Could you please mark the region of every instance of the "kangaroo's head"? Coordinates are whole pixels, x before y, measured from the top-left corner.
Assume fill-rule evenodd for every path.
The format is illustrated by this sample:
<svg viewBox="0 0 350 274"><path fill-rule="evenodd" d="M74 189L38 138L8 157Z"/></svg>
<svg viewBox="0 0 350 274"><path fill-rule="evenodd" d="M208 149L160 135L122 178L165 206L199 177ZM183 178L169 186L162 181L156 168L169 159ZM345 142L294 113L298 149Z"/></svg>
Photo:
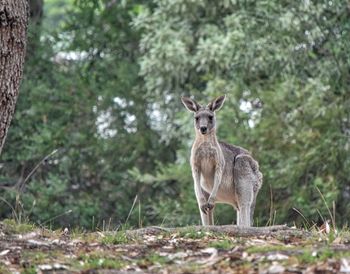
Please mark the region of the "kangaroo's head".
<svg viewBox="0 0 350 274"><path fill-rule="evenodd" d="M226 96L224 95L215 99L205 106L200 105L194 100L190 98L186 97L181 97L181 101L188 110L194 113L194 121L195 129L202 134L205 135L215 130L216 121L215 112L221 108L225 100Z"/></svg>

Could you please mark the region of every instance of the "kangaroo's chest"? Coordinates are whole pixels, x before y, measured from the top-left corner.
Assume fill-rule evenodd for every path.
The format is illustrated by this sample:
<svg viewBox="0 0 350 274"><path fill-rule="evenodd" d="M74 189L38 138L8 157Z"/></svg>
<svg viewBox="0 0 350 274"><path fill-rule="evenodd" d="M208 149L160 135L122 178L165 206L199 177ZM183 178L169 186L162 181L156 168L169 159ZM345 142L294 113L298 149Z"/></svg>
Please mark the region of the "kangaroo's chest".
<svg viewBox="0 0 350 274"><path fill-rule="evenodd" d="M200 168L201 173L203 177L209 178L213 178L214 177L215 167L218 160L218 153L217 148L209 143L202 143L194 152L194 161L196 166Z"/></svg>

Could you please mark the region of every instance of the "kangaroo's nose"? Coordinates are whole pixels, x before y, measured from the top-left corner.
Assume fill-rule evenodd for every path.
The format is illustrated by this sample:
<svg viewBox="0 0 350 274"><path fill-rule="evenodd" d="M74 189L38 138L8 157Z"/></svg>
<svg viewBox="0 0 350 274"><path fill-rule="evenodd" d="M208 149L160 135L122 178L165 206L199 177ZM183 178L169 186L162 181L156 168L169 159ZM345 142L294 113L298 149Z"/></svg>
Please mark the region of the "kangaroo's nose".
<svg viewBox="0 0 350 274"><path fill-rule="evenodd" d="M207 127L206 126L202 126L201 128L200 126L200 130L202 134L205 134L207 131Z"/></svg>

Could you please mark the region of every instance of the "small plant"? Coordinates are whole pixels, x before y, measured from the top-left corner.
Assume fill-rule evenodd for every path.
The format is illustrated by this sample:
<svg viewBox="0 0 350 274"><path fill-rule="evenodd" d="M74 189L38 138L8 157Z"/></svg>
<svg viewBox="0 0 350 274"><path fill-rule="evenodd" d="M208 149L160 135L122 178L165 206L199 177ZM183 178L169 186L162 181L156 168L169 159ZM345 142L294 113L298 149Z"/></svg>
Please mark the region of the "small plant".
<svg viewBox="0 0 350 274"><path fill-rule="evenodd" d="M125 261L119 258L115 257L108 257L107 254L103 253L90 253L92 254L87 254L81 255L78 259L80 262L80 267L82 264L84 269L120 269L125 266Z"/></svg>
<svg viewBox="0 0 350 274"><path fill-rule="evenodd" d="M290 246L274 246L268 245L266 246L252 246L246 249L246 252L251 253L249 254L256 253L263 253L277 251L288 251L294 248Z"/></svg>
<svg viewBox="0 0 350 274"><path fill-rule="evenodd" d="M22 273L25 274L36 274L37 272L37 271L35 267L36 266L30 266L26 268L25 268ZM1 273L3 273L2 271ZM6 273L5 271L4 273Z"/></svg>
<svg viewBox="0 0 350 274"><path fill-rule="evenodd" d="M34 264L33 265L46 263L52 259L52 258L56 258L59 254L59 252L55 251L50 251L46 252L40 251L36 251L32 250L34 251L24 251L22 254L22 259L25 261L30 262L30 264Z"/></svg>
<svg viewBox="0 0 350 274"><path fill-rule="evenodd" d="M123 267L124 265L124 264L122 260L118 260L114 258L91 258L87 260L85 266L88 269L119 269Z"/></svg>
<svg viewBox="0 0 350 274"><path fill-rule="evenodd" d="M0 263L0 273L8 274L11 273L3 263Z"/></svg>
<svg viewBox="0 0 350 274"><path fill-rule="evenodd" d="M210 242L208 246L211 247L217 248L220 249L229 249L233 247L234 245L233 241L229 239L220 239L222 240L218 240L216 241Z"/></svg>
<svg viewBox="0 0 350 274"><path fill-rule="evenodd" d="M26 223L19 223L12 219L5 219L3 222L4 228L4 232L8 234L15 234L26 233L34 230L35 228L36 227L32 224Z"/></svg>
<svg viewBox="0 0 350 274"><path fill-rule="evenodd" d="M128 238L125 231L118 231L110 234L105 235L102 239L102 243L105 244L126 244L130 242L131 240L132 239Z"/></svg>
<svg viewBox="0 0 350 274"><path fill-rule="evenodd" d="M209 235L209 233L202 231L196 231L193 227L189 227L179 232L179 237L193 239L201 239Z"/></svg>
<svg viewBox="0 0 350 274"><path fill-rule="evenodd" d="M167 257L163 256L158 255L160 254L155 253L151 253L151 254L142 259L138 262L138 265L147 265L145 266L152 265L163 265L167 264L170 260Z"/></svg>

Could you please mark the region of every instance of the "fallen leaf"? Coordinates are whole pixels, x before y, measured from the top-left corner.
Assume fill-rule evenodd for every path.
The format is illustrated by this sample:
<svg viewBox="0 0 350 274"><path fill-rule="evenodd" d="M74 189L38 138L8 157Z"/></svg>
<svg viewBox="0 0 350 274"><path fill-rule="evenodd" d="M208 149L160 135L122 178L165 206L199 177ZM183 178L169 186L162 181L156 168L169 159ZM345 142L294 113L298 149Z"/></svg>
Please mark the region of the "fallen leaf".
<svg viewBox="0 0 350 274"><path fill-rule="evenodd" d="M270 261L273 261L286 260L290 257L288 256L283 254L277 253L276 254L272 254L268 255L266 259Z"/></svg>
<svg viewBox="0 0 350 274"><path fill-rule="evenodd" d="M319 233L323 233L328 234L330 233L330 229L329 220L326 220L321 226L319 229Z"/></svg>
<svg viewBox="0 0 350 274"><path fill-rule="evenodd" d="M341 261L340 270L338 270L342 273L350 273L350 265L348 260L344 258L342 258Z"/></svg>
<svg viewBox="0 0 350 274"><path fill-rule="evenodd" d="M50 245L46 242L32 239L29 239L27 242L33 247L48 246Z"/></svg>
<svg viewBox="0 0 350 274"><path fill-rule="evenodd" d="M9 250L4 250L0 252L0 256L3 256L9 253L11 251Z"/></svg>
<svg viewBox="0 0 350 274"><path fill-rule="evenodd" d="M22 236L21 239L28 240L28 239L32 239L38 236L38 233L34 232L32 232L22 235L20 236Z"/></svg>
<svg viewBox="0 0 350 274"><path fill-rule="evenodd" d="M340 244L342 240L341 237L339 237L335 238L335 240L331 243L336 244Z"/></svg>
<svg viewBox="0 0 350 274"><path fill-rule="evenodd" d="M285 267L279 264L274 264L270 266L268 270L268 273L272 274L283 273L285 271Z"/></svg>

